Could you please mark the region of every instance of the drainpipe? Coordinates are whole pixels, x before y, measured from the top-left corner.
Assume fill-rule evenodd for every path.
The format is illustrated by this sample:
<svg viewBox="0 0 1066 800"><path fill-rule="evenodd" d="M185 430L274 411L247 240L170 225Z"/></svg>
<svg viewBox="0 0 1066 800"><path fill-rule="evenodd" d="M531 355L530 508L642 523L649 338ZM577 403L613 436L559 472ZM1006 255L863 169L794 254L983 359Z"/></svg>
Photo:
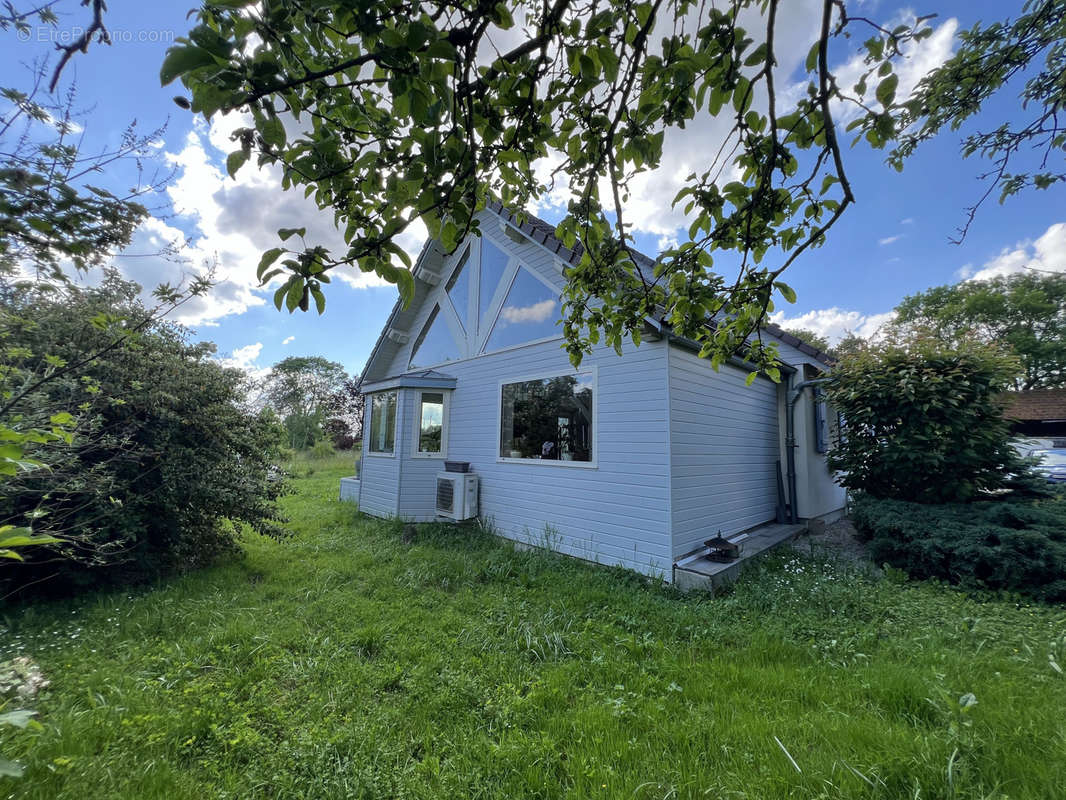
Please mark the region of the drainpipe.
<svg viewBox="0 0 1066 800"><path fill-rule="evenodd" d="M828 382L828 378L805 380L793 385L794 374L789 376L789 387L786 397L786 448L787 474L789 501L789 521L794 525L798 520L795 448L796 449L795 423L794 416L796 403L807 388Z"/></svg>

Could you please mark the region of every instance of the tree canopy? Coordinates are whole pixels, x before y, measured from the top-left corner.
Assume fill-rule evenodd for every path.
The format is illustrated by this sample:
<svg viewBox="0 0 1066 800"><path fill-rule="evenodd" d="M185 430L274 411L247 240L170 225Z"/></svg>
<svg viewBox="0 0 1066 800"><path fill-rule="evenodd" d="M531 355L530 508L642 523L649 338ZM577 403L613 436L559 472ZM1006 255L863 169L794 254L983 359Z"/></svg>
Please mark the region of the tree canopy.
<svg viewBox="0 0 1066 800"><path fill-rule="evenodd" d="M1066 386L1066 275L1031 271L1022 273L937 287L906 297L896 309L896 325L914 325L932 332L949 343L974 336L985 342L998 342L1007 346L1019 357L1020 369L1013 382L1014 388L1020 390Z"/></svg>
<svg viewBox="0 0 1066 800"><path fill-rule="evenodd" d="M319 356L290 356L274 365L264 381L264 397L270 407L282 417L289 435L291 448L303 448L312 445L321 434L323 422L336 403L336 395L344 391L348 377L342 365Z"/></svg>
<svg viewBox="0 0 1066 800"><path fill-rule="evenodd" d="M697 342L715 363L737 352L774 374L775 346L761 342L757 329L779 298L796 299L782 274L802 253L818 245L854 199L845 165L839 113L850 106L847 132L875 148L890 148L894 167L940 128L961 123L1014 73L1045 56L1047 68L1022 96L1042 121L1014 134L1009 151L1037 142L1060 157L1065 146L1055 113L1066 91L1058 80L1066 0L1031 2L1017 23L969 31L959 56L906 97L899 92L899 60L933 31L923 16L889 30L851 12L859 3L824 0L804 68L803 92L783 91L796 80L778 66L780 0L737 0L712 6L690 0L634 0L477 3L465 0L425 3L391 0L358 7L340 0L304 4L272 0L217 0L203 5L194 28L169 51L160 71L164 85L180 77L192 96L178 101L206 117L241 110L251 123L236 132L227 167L232 175L248 161L282 166L284 187L300 189L333 214L348 243L344 253L294 239L305 231L281 229L282 244L264 254L259 271L261 281L283 280L274 298L278 307L323 310L330 269L345 263L383 276L409 301L413 281L399 237L418 219L450 250L476 225L475 215L491 198L519 210L563 180L572 198L557 233L582 259L568 271L563 313L568 352L575 363L600 340L618 348L627 336L638 342L645 318L662 318ZM655 271L637 269L626 208L633 177L660 164L666 132L709 116L725 122L721 146L674 198L692 222L685 242L660 253ZM830 45L837 36L863 40L864 70L856 83L844 86L831 68ZM971 141L966 150L996 156L1005 147L995 138ZM1053 179L1043 172L1022 183L1045 187Z"/></svg>

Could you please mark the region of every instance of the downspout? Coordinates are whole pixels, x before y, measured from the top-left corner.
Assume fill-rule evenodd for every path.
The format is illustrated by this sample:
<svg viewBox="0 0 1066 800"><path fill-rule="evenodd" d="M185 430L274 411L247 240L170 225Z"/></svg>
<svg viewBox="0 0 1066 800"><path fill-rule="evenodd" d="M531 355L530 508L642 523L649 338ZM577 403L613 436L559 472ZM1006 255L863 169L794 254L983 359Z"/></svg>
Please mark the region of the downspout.
<svg viewBox="0 0 1066 800"><path fill-rule="evenodd" d="M793 525L798 521L797 498L797 483L795 451L796 447L795 424L794 416L796 403L807 388L828 382L830 378L822 378L805 380L793 385L794 373L789 376L789 389L786 396L786 451L789 506L789 520Z"/></svg>

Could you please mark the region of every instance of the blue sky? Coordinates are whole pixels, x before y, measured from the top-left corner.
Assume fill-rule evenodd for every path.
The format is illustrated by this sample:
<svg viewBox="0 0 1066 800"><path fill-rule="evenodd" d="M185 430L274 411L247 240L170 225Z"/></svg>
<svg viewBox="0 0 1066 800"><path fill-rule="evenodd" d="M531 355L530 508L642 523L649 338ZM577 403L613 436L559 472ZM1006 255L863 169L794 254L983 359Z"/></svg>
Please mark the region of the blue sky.
<svg viewBox="0 0 1066 800"><path fill-rule="evenodd" d="M146 3L135 0L110 0L107 20L116 40L112 47L98 46L72 60L63 81L78 85L78 107L86 109L86 144L90 149L114 142L132 119L145 131L168 122L159 158L176 172L167 199L175 213L147 225L130 249L144 254L177 235L190 237L188 270L215 259L221 284L211 296L183 310L183 319L200 337L217 342L220 354L250 369L264 368L290 354L324 355L354 372L360 370L395 300L395 289L351 272L332 284L325 315L278 313L270 302L270 294L255 287L254 266L261 251L273 245L275 228L306 223L314 237L339 243L329 216L317 212L298 196L280 191L275 177L246 168L234 183L223 175L228 130L240 123L226 118L209 128L172 103L181 86L159 87L158 68L169 42L187 30L189 2ZM847 153L847 166L858 202L831 232L826 246L803 257L785 277L798 293L796 305L784 307L784 323L799 323L836 337L846 329L870 332L903 296L935 285L1021 269L1029 263L1066 271L1066 188L1026 194L1003 205L987 203L961 247L947 241L982 189L976 178L987 165L958 156L959 134L947 134L921 149L900 175L883 165L883 156L861 145ZM631 217L640 220L638 246L653 254L661 240L682 235L667 200L677 189L670 176L697 163L714 128L710 123L667 142L668 156L663 172L649 177ZM937 12L937 35L908 68L915 75L952 51L954 31L1017 12L1021 2L952 2L929 0L914 6L868 0L859 4L866 15L887 22L912 8L919 13ZM34 30L24 42L8 31L0 57L4 85L26 86L26 74L21 65L50 54L53 39L87 23L88 15L76 0L64 0L57 7L62 19L57 31ZM149 286L177 277L176 267L150 258L125 258L117 263L127 274ZM981 115L986 128L1016 112L1013 97L1001 97ZM792 3L798 42L812 20L807 0ZM118 186L133 179L132 172L119 170L100 179ZM547 219L558 219L558 208L540 209ZM417 235L404 244L417 251ZM840 51L840 66L845 66L847 52Z"/></svg>

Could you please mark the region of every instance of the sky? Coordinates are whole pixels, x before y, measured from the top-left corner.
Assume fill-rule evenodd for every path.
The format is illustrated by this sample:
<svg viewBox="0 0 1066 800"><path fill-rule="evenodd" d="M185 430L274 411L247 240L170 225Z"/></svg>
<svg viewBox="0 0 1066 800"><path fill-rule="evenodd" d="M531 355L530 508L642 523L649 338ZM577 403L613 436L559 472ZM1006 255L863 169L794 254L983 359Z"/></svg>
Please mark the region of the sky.
<svg viewBox="0 0 1066 800"><path fill-rule="evenodd" d="M258 287L254 274L261 252L277 244L277 228L308 226L308 239L339 248L342 241L328 213L319 211L299 193L282 191L278 174L245 166L234 181L225 175L224 157L233 148L228 133L241 124L235 114L206 123L172 102L181 85L159 86L158 71L166 49L189 29L191 2L110 0L106 19L114 42L75 56L65 72L60 91L75 85L85 127L83 149L93 150L115 143L132 120L144 133L166 123L158 148L158 164L174 174L165 196L154 204L162 209L140 229L125 256L115 261L122 273L149 287L213 263L217 285L209 294L182 307L176 316L200 338L217 343L219 357L256 375L289 355L319 355L339 362L352 374L360 372L396 299L396 288L351 269L338 275L328 290L325 315L278 312L271 302L273 290ZM1032 266L1066 272L1066 188L1024 193L1002 205L988 201L961 246L949 241L984 188L977 178L989 165L959 156L958 143L965 131L944 134L921 148L900 174L883 164L884 155L861 144L844 153L857 202L831 231L826 246L806 253L783 277L799 295L795 305L779 302L776 323L815 330L835 341L847 331L873 334L903 297L933 286L1015 272ZM683 217L669 205L684 176L699 167L721 123L709 119L667 137L662 168L641 177L627 214L635 223L637 247L653 256L667 242L684 240ZM850 4L885 24L918 14L937 13L934 35L899 68L902 92L954 51L959 30L1019 12L1021 0L916 0L915 4L869 0ZM27 37L0 31L0 86L26 86L31 62L54 55L54 42L77 35L89 16L78 0L60 0L58 28L33 28ZM784 7L778 56L785 76L803 61L816 18L814 0L790 0ZM1016 94L997 97L974 123L989 129L1018 113ZM184 266L152 257L163 244L184 240ZM846 41L836 44L836 68L845 76L856 69ZM560 192L534 210L550 222L561 218ZM100 177L101 184L119 186L136 178L127 167ZM400 242L413 254L421 247L418 233Z"/></svg>

